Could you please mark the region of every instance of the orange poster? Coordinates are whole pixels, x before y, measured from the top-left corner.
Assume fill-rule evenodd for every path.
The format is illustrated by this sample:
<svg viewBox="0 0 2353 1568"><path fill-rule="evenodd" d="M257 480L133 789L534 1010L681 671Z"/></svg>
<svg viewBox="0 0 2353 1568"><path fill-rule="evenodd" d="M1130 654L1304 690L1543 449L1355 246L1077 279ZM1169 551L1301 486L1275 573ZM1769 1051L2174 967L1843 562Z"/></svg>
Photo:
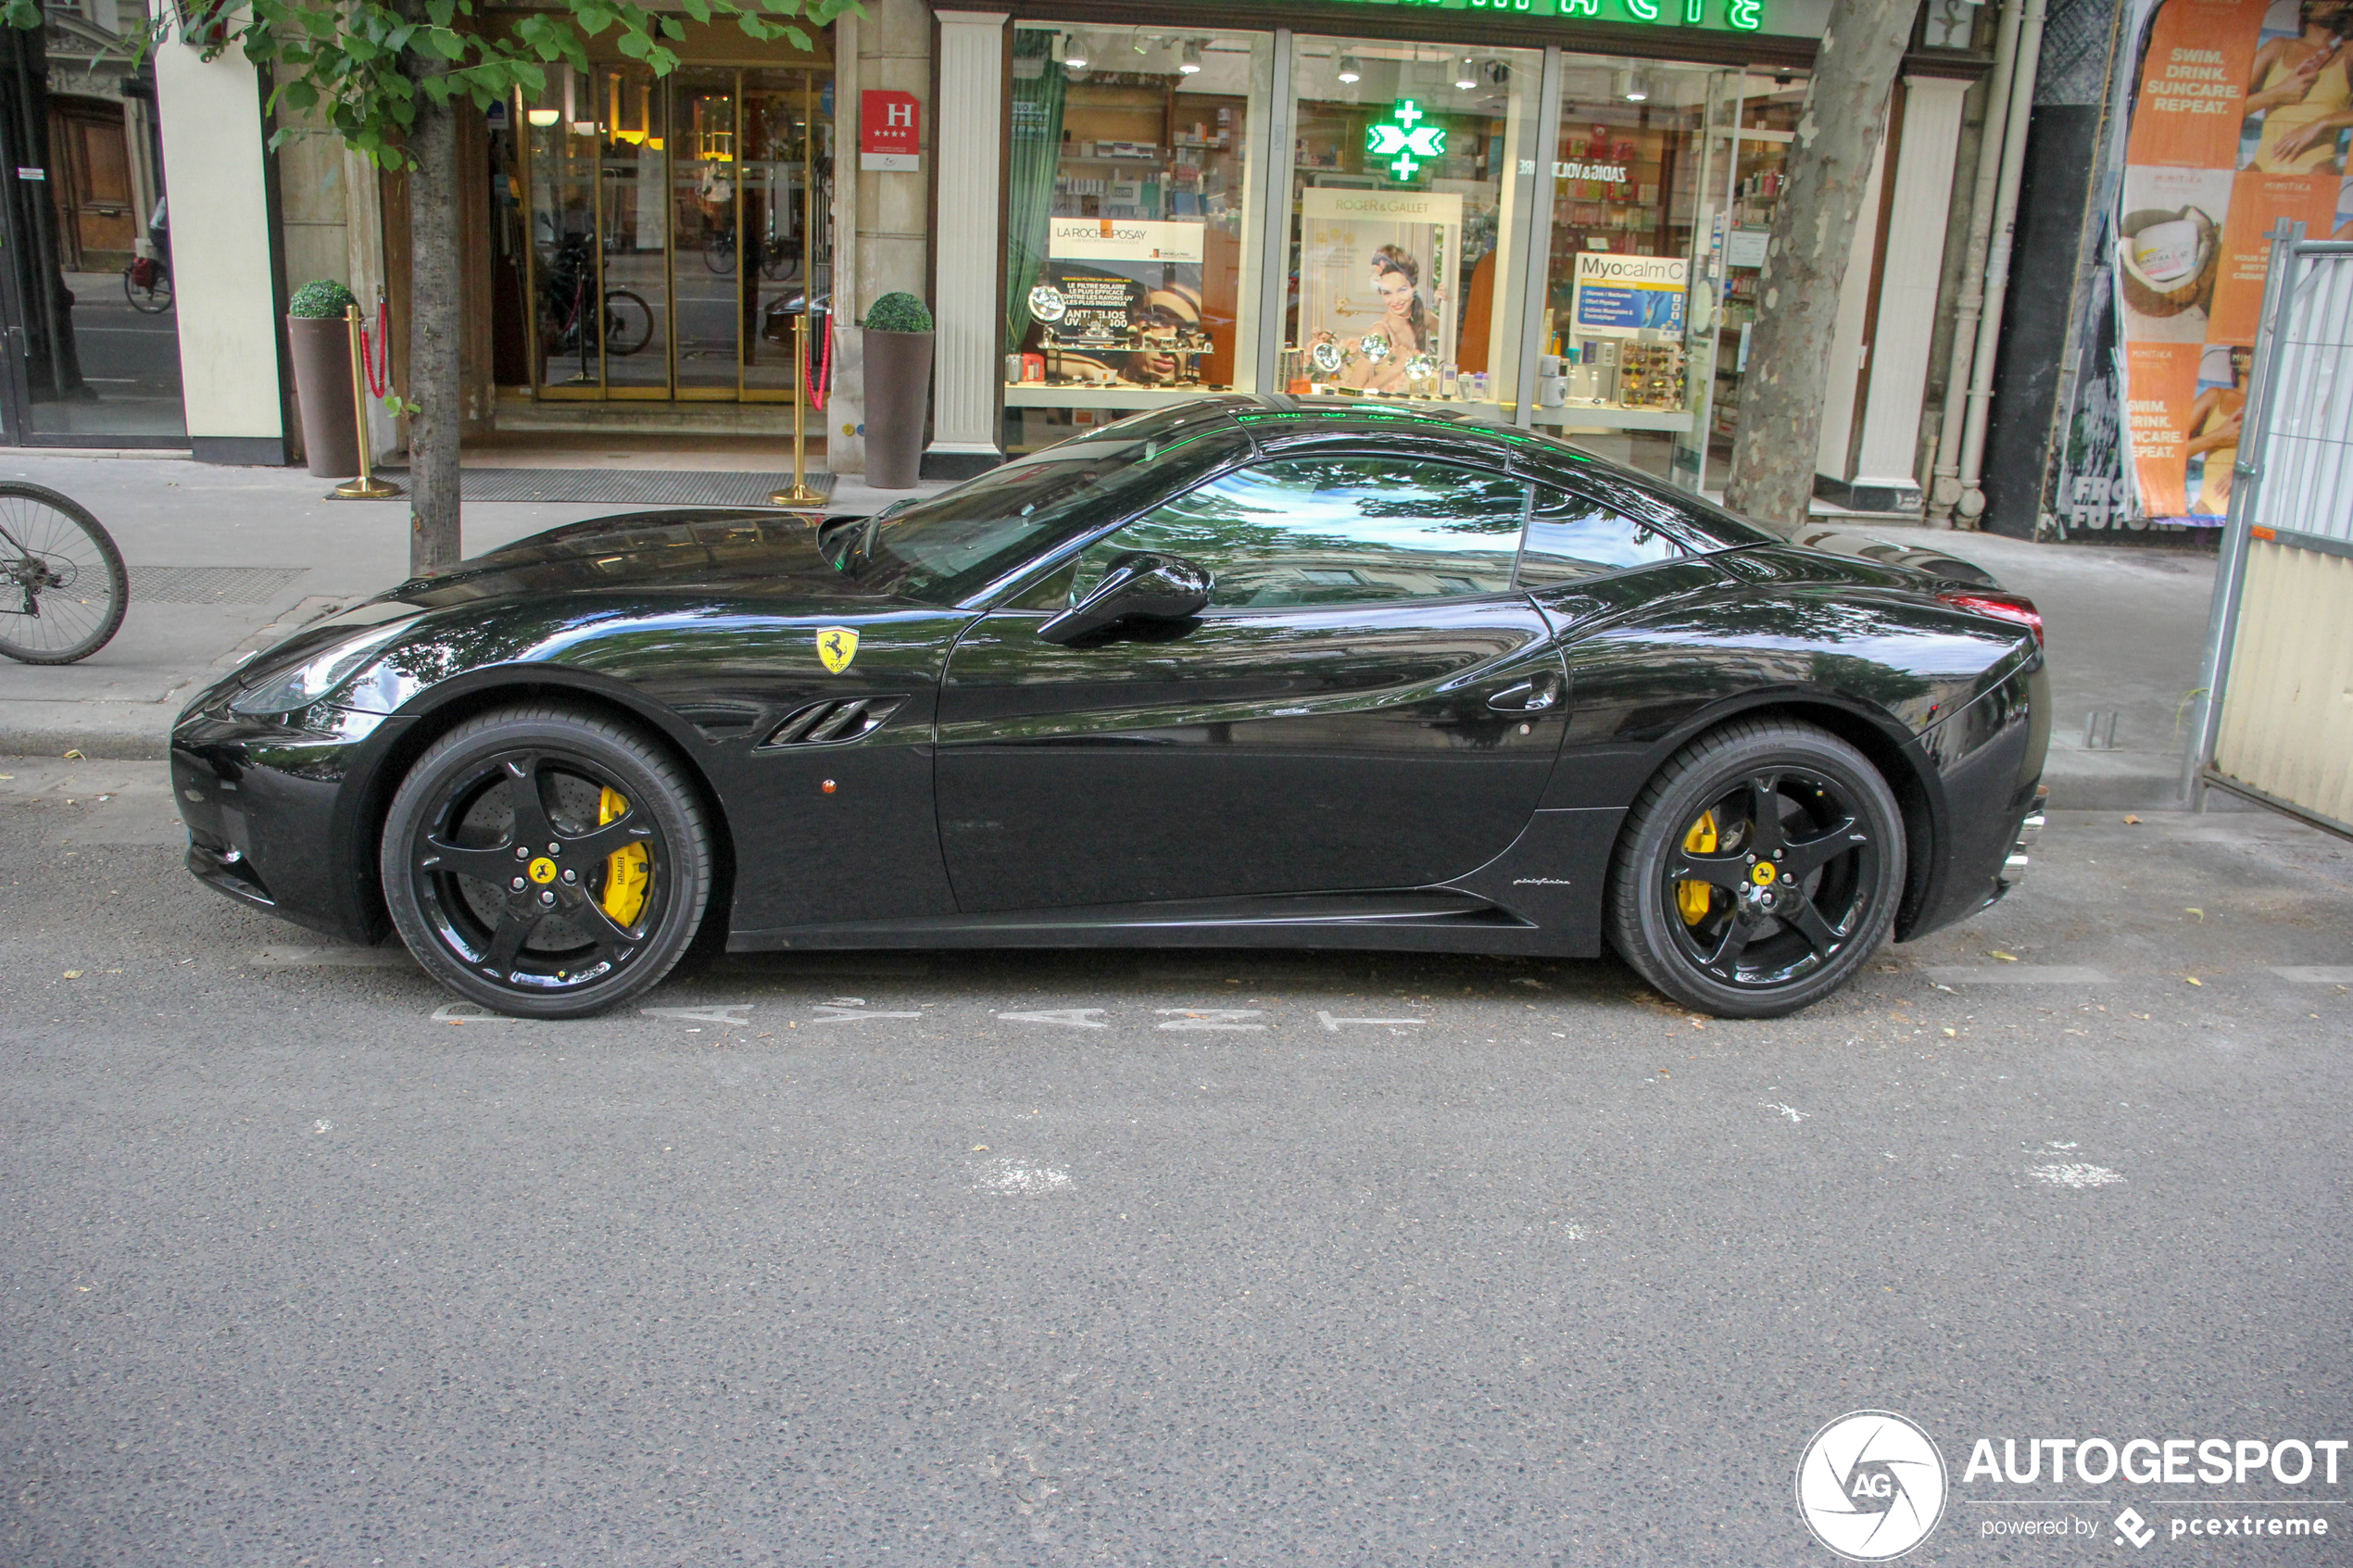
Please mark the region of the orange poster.
<svg viewBox="0 0 2353 1568"><path fill-rule="evenodd" d="M2145 167L2228 168L2235 166L2246 91L2258 49L2258 34L2273 0L2166 0L2151 28L2127 149L2127 164Z"/></svg>
<svg viewBox="0 0 2353 1568"><path fill-rule="evenodd" d="M2197 345L2178 344L2128 344L2126 352L2129 397L2126 409L2131 450L2144 508L2152 516L2179 516L2188 511L2186 464L2192 408L2196 401L2201 351Z"/></svg>
<svg viewBox="0 0 2353 1568"><path fill-rule="evenodd" d="M2267 272L2271 231L2280 219L2303 221L2310 237L2324 237L2334 230L2339 182L2334 176L2271 174L2249 169L2236 175L2221 235L2220 260L2207 334L2209 342L2252 345L2255 340Z"/></svg>
<svg viewBox="0 0 2353 1568"><path fill-rule="evenodd" d="M2353 128L2353 0L2162 0L2149 26L2135 92L2114 232L2113 273L2125 383L2122 393L2134 486L2145 517L2210 525L2225 518L2269 257L2269 232L2284 217L2319 237L2338 229Z"/></svg>

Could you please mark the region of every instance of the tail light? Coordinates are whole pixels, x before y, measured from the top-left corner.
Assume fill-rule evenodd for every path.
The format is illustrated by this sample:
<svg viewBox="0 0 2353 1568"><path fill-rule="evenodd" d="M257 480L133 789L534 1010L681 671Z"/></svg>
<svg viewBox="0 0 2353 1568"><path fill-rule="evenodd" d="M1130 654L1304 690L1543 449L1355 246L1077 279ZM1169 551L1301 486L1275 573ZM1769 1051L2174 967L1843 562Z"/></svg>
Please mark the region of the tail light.
<svg viewBox="0 0 2353 1568"><path fill-rule="evenodd" d="M2044 618L2031 600L2021 596L1980 589L1946 591L1936 596L1940 602L1963 610L2020 624L2031 630L2039 646L2044 643Z"/></svg>

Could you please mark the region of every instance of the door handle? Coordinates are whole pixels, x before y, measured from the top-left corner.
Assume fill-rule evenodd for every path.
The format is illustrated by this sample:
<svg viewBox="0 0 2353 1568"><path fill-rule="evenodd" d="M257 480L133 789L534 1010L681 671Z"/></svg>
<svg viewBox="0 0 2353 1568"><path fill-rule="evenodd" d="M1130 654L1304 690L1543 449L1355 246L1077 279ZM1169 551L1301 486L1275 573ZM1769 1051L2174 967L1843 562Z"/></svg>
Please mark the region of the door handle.
<svg viewBox="0 0 2353 1568"><path fill-rule="evenodd" d="M1564 694L1564 684L1559 676L1549 672L1506 687L1491 695L1488 699L1488 707L1497 711L1521 713L1544 711L1559 702Z"/></svg>

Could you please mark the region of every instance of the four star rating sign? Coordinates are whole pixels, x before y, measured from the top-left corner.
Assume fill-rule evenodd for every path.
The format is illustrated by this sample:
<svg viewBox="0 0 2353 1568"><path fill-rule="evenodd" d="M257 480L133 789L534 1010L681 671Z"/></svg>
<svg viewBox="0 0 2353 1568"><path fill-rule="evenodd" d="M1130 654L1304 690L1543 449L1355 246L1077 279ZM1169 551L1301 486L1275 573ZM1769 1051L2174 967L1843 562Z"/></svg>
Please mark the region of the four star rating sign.
<svg viewBox="0 0 2353 1568"><path fill-rule="evenodd" d="M1366 126L1366 150L1374 157L1388 160L1390 170L1401 182L1413 180L1418 175L1423 162L1436 160L1445 152L1445 130L1439 125L1420 123L1426 116L1414 99L1396 99L1390 121L1378 122Z"/></svg>

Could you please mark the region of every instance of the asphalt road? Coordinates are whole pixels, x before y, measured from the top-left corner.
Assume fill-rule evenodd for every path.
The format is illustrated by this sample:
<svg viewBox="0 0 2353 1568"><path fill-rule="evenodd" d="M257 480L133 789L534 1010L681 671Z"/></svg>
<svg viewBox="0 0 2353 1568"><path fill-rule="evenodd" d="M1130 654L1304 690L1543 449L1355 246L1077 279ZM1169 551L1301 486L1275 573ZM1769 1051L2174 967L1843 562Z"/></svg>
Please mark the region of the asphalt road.
<svg viewBox="0 0 2353 1568"><path fill-rule="evenodd" d="M1941 1521L1907 1563L2353 1561L2353 1450L2327 1478L2092 1484L1964 1476L1977 1440L2054 1438L2317 1442L2353 1437L2347 1300L2353 847L2268 815L2061 815L2023 892L1959 929L1887 953L1848 994L1780 1023L1705 1022L1659 1003L1615 964L1239 954L935 956L735 960L654 994L655 1010L561 1026L459 1021L398 953L337 951L200 889L181 870L158 767L0 761L7 1004L0 1021L0 1561L11 1564L1807 1564L1834 1562L1800 1520L1793 1479L1810 1436L1850 1410L1897 1411L1935 1438L1950 1478ZM2329 1536L2204 1537L2225 1518L2327 1521Z"/></svg>

